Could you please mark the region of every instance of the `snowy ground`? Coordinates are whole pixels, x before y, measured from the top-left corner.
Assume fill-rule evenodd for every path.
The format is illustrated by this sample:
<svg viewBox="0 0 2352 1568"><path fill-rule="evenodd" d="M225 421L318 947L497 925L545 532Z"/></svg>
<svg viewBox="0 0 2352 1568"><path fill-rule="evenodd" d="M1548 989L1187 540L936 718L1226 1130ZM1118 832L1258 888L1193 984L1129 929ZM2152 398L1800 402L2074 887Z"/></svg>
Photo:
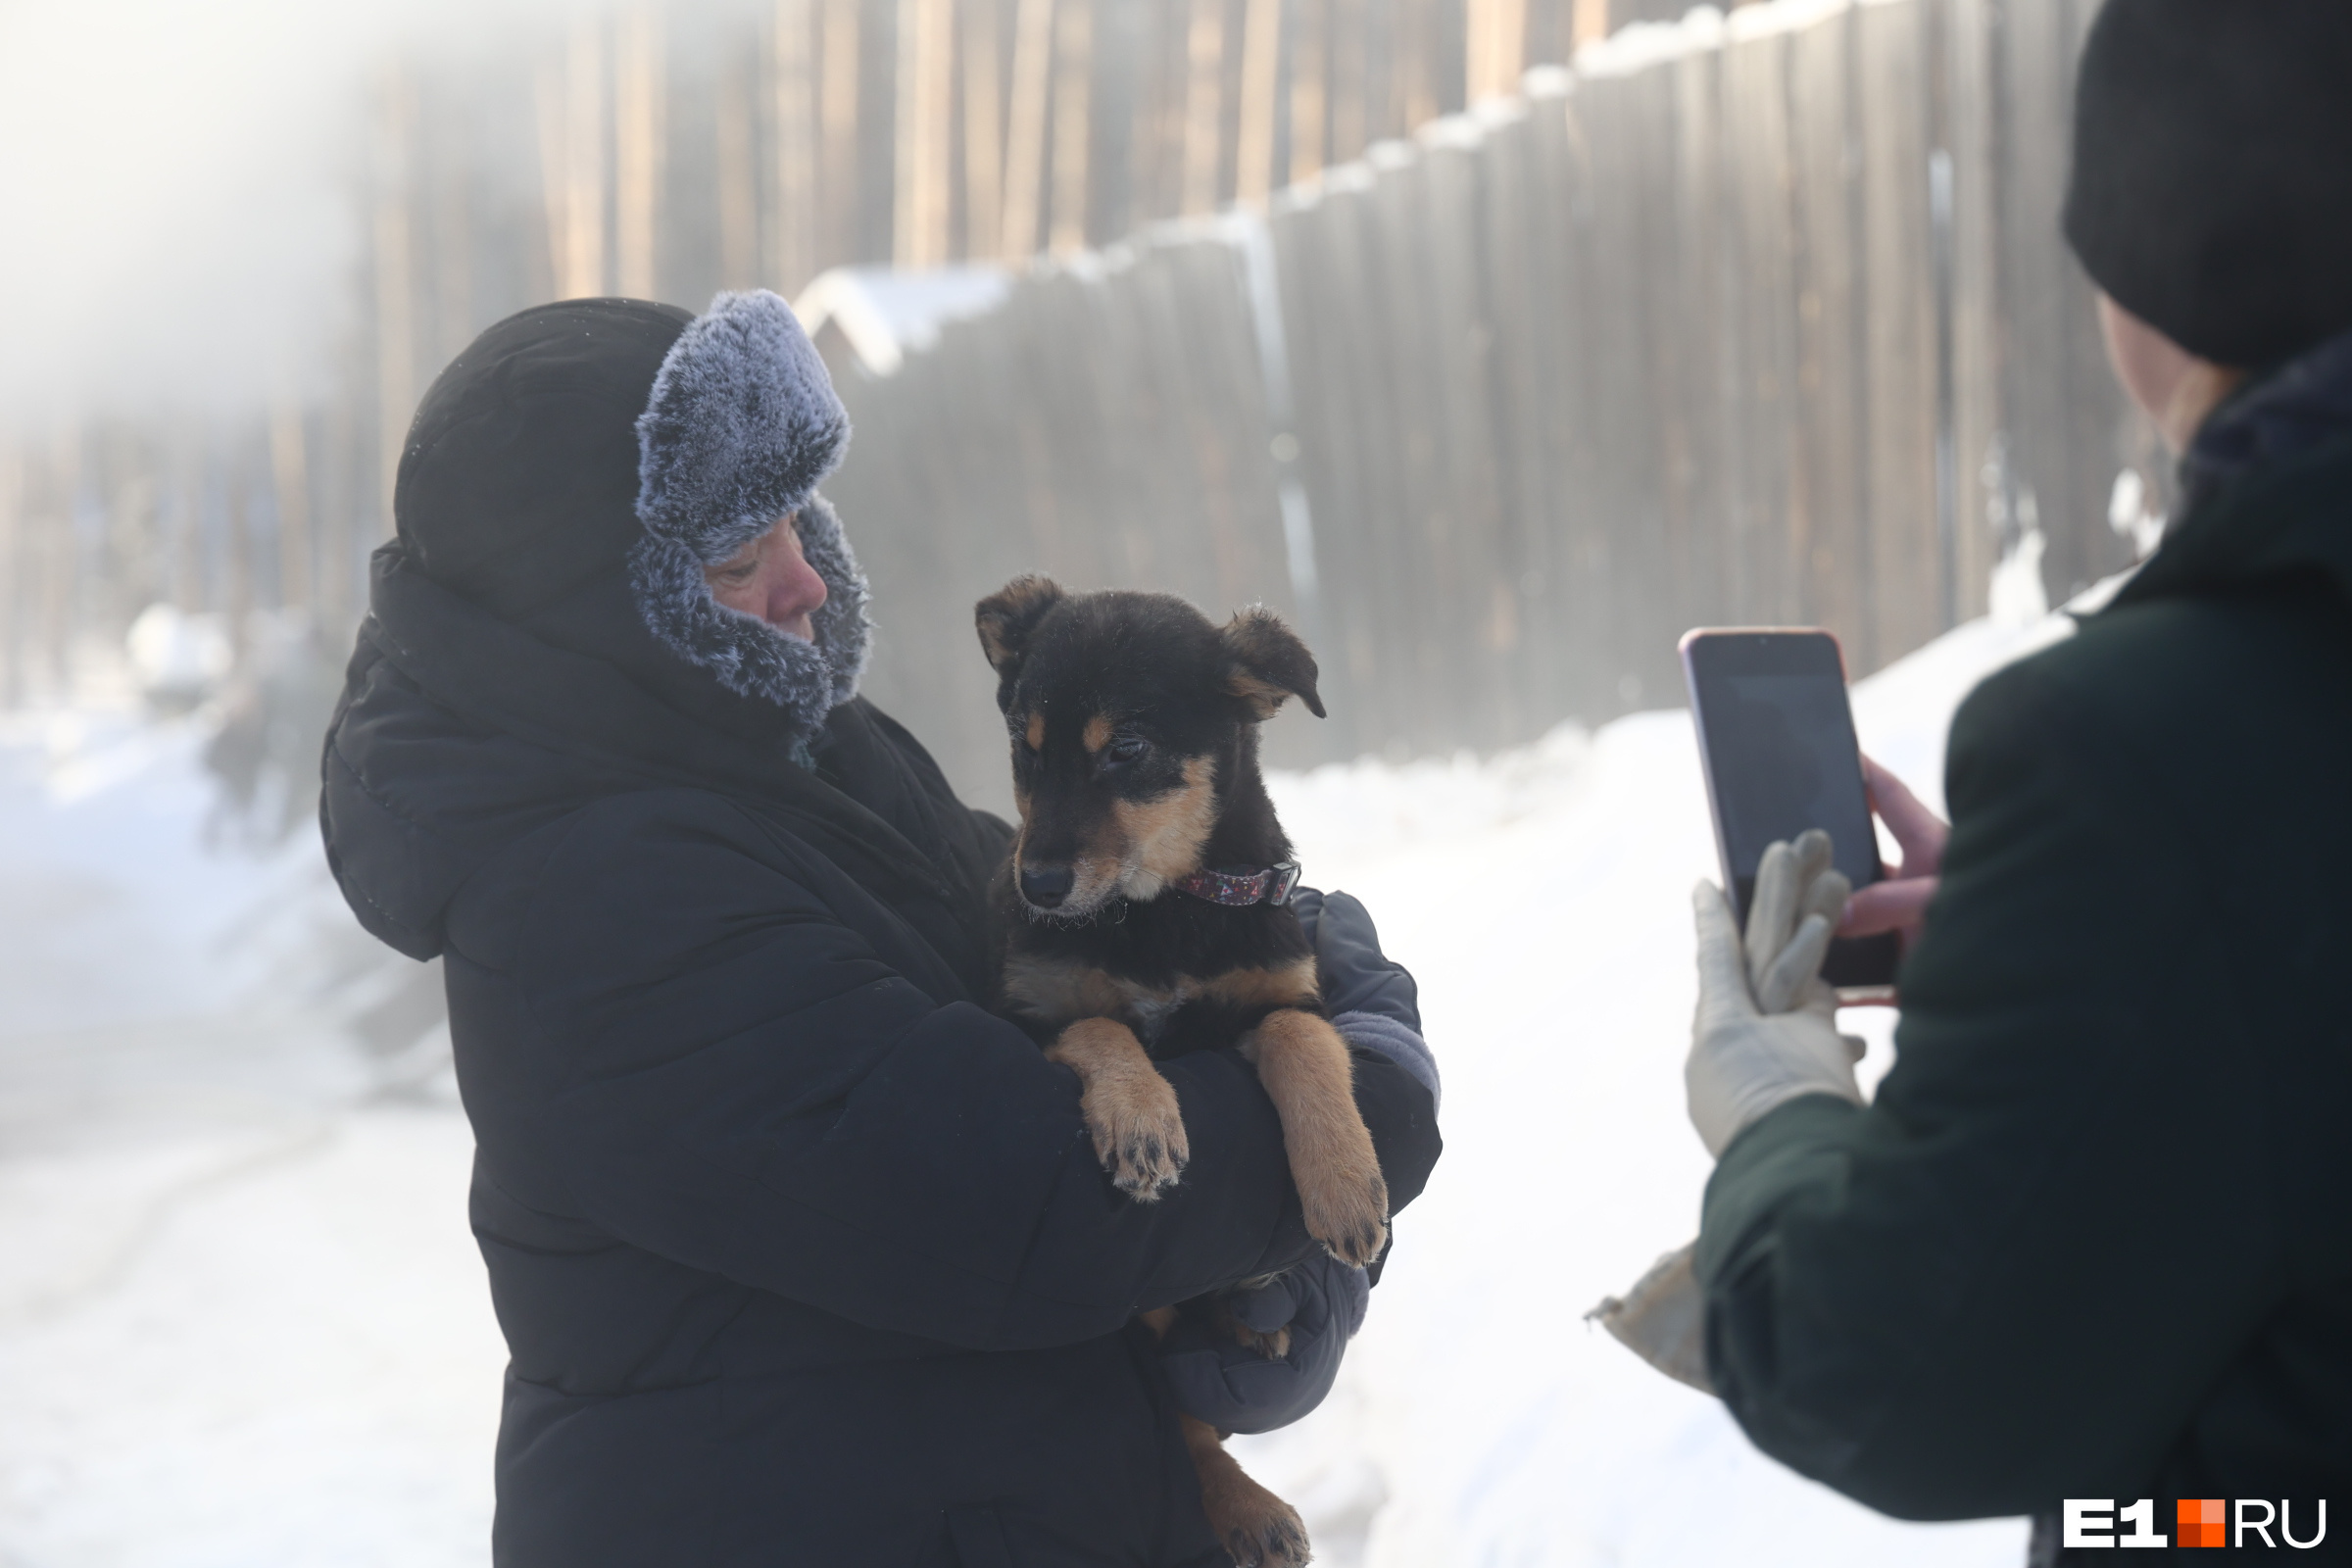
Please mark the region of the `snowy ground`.
<svg viewBox="0 0 2352 1568"><path fill-rule="evenodd" d="M7 719L0 733L0 1568L430 1568L486 1562L490 1456L503 1353L464 1213L470 1142L427 1039L401 1038L418 970L359 935L324 877L315 834L257 845L239 821L218 820L197 726L79 714Z"/></svg>
<svg viewBox="0 0 2352 1568"><path fill-rule="evenodd" d="M212 815L195 728L71 714L0 721L0 1568L456 1568L486 1563L490 1458L503 1355L463 1211L470 1140L435 1063L446 1037L416 1033L414 978L373 953L340 913L309 837L258 848ZM1247 1464L1307 1512L1324 1563L1403 1568L1484 1565L2011 1565L2023 1559L2019 1523L1914 1528L1881 1520L1755 1455L1714 1402L1649 1372L1580 1315L1691 1234L1707 1163L1680 1109L1680 1067L1691 999L1687 890L1712 859L1688 717L1659 711L1487 761L1331 768L1279 781L1278 797L1314 881L1359 893L1422 983L1427 1025L1446 1071L1448 1153L1428 1195L1399 1221L1396 1258L1332 1401L1298 1428L1238 1445ZM1934 800L1950 708L1984 671L2056 633L1974 622L1856 690L1864 744ZM1866 1078L1885 1067L1887 1018L1859 1018L1876 1041Z"/></svg>

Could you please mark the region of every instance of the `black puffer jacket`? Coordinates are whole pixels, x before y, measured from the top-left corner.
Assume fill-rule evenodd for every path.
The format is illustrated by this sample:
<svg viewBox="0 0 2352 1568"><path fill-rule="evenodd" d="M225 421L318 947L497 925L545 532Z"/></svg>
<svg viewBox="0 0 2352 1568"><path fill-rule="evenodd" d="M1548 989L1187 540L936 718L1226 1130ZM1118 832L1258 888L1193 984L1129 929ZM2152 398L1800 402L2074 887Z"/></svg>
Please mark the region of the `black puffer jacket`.
<svg viewBox="0 0 2352 1568"><path fill-rule="evenodd" d="M514 1568L675 1564L1218 1564L1152 1352L1131 1315L1301 1258L1308 1250L1272 1106L1237 1054L1215 1051L1169 1063L1195 1150L1185 1180L1157 1204L1134 1204L1108 1186L1080 1124L1075 1078L972 1002L984 979L978 890L1004 840L1004 825L960 807L915 741L860 700L833 710L805 768L727 702L657 696L643 651L599 657L594 584L549 616L505 618L433 579L399 542L378 553L371 603L326 752L325 830L333 868L365 924L407 954L444 956L460 1079L478 1143L471 1210L512 1358L498 1456L497 1560ZM1439 1151L1428 1094L1399 1068L1359 1056L1357 1092L1398 1204L1418 1194Z"/></svg>

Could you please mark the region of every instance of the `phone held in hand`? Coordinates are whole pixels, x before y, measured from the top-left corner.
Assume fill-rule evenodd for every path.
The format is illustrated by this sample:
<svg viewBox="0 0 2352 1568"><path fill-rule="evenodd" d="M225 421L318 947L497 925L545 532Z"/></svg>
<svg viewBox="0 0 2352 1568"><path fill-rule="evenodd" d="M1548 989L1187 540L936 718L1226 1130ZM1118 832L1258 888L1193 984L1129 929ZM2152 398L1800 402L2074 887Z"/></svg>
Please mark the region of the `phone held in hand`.
<svg viewBox="0 0 2352 1568"><path fill-rule="evenodd" d="M1695 628L1679 643L1693 712L1724 880L1743 927L1763 852L1773 841L1791 841L1808 828L1822 828L1832 838L1835 864L1857 889L1885 876L1862 775L1840 649L1833 634L1814 628ZM1898 936L1889 934L1833 942L1822 974L1847 1003L1888 1000L1900 954Z"/></svg>

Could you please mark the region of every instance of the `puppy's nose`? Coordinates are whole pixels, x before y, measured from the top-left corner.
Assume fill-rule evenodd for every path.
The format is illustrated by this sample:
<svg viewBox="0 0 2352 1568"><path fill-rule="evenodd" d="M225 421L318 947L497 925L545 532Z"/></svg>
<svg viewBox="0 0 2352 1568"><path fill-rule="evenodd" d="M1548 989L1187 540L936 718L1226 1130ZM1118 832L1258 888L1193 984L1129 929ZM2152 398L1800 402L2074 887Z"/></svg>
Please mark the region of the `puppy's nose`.
<svg viewBox="0 0 2352 1568"><path fill-rule="evenodd" d="M1051 908L1058 906L1068 895L1074 883L1074 873L1067 866L1034 869L1024 866L1019 873L1021 892L1026 900L1037 906Z"/></svg>

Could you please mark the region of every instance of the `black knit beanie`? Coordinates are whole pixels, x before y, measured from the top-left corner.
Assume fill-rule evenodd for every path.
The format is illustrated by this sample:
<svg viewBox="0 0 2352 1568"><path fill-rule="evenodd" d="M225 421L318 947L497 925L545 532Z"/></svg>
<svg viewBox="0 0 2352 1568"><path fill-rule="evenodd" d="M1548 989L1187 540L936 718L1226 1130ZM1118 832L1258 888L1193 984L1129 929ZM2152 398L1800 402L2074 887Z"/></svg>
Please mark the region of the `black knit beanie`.
<svg viewBox="0 0 2352 1568"><path fill-rule="evenodd" d="M2352 0L2108 0L2088 35L2078 79L2073 174L2063 219L2066 236L2092 278L2116 302L2196 356L2232 368L2262 368L2352 327Z"/></svg>

